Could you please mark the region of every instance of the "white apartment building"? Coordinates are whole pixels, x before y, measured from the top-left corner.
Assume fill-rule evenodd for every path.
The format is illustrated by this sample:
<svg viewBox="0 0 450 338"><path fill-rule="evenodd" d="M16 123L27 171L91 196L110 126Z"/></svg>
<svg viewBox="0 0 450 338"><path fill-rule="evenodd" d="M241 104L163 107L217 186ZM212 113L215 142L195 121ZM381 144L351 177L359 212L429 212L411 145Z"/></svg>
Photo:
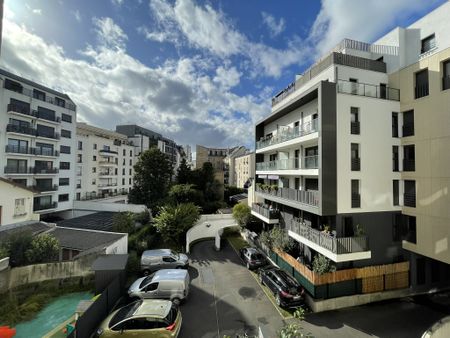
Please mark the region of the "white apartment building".
<svg viewBox="0 0 450 338"><path fill-rule="evenodd" d="M71 209L73 204L73 193L75 189L75 149L76 107L72 100L67 95L0 69L0 106L2 111L0 118L0 176L34 189L34 212L43 215L60 211Z"/></svg>
<svg viewBox="0 0 450 338"><path fill-rule="evenodd" d="M234 179L231 185L241 188L247 188L254 179L255 177L255 152L251 152L243 155L239 156L234 159L233 177Z"/></svg>
<svg viewBox="0 0 450 338"><path fill-rule="evenodd" d="M78 123L76 133L77 146L76 169L76 191L75 196L76 200L87 200L112 196L119 194L127 194L133 186L133 167L135 163L134 153L135 149L126 136L122 134L112 131L88 125L84 123Z"/></svg>
<svg viewBox="0 0 450 338"><path fill-rule="evenodd" d="M449 280L450 249L446 243L450 233L448 206L449 158L444 149L448 148L450 133L444 126L449 125L450 41L449 29L450 3L448 2L407 28L397 28L372 44L345 39L272 99L272 113L256 125L256 185L252 213L267 224L279 224L302 246L304 259L309 263L315 254L320 253L336 263L337 269L409 261L411 266L410 281L413 286L436 285ZM431 271L434 277L424 277Z"/></svg>

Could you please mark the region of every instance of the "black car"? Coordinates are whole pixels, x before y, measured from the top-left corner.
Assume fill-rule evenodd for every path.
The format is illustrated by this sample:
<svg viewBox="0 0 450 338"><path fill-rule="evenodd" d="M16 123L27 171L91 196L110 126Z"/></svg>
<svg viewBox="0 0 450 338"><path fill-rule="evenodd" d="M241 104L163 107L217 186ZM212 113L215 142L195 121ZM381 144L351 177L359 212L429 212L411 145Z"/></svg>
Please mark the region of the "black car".
<svg viewBox="0 0 450 338"><path fill-rule="evenodd" d="M255 248L249 247L245 248L240 249L240 255L242 259L246 265L248 269L253 269L261 267L267 264L267 262L263 254Z"/></svg>
<svg viewBox="0 0 450 338"><path fill-rule="evenodd" d="M278 306L285 307L296 307L304 304L304 289L295 279L284 271L278 268L271 267L266 269L261 269L259 272L259 277L261 284L266 285L274 295Z"/></svg>

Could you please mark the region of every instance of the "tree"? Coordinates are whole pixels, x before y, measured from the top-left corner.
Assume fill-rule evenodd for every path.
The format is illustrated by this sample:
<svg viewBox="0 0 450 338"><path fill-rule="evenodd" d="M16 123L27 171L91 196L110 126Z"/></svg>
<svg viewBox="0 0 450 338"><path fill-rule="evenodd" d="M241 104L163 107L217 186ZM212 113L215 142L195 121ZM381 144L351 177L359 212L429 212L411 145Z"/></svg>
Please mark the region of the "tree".
<svg viewBox="0 0 450 338"><path fill-rule="evenodd" d="M203 200L203 195L201 191L194 189L194 184L178 184L171 187L169 191L169 197L172 203L176 204L185 203L193 203L199 206L203 205L204 201Z"/></svg>
<svg viewBox="0 0 450 338"><path fill-rule="evenodd" d="M52 235L47 233L43 233L34 237L31 242L30 247L26 250L25 255L30 263L39 263L58 260L59 256L60 249L60 245L57 239Z"/></svg>
<svg viewBox="0 0 450 338"><path fill-rule="evenodd" d="M191 168L187 165L187 161L183 158L177 171L176 182L179 184L186 184L191 183L192 177L192 172Z"/></svg>
<svg viewBox="0 0 450 338"><path fill-rule="evenodd" d="M30 246L33 238L30 232L21 232L10 236L8 239L7 249L9 253L10 261L11 266L19 266L28 264L28 260L25 254L26 251Z"/></svg>
<svg viewBox="0 0 450 338"><path fill-rule="evenodd" d="M297 338L306 337L313 338L313 336L309 333L307 334L300 332L304 329L296 322L292 322L282 327L278 334L278 338ZM299 321L303 321L305 317L305 310L300 307L294 312L293 317Z"/></svg>
<svg viewBox="0 0 450 338"><path fill-rule="evenodd" d="M121 212L114 215L112 228L114 232L126 233L130 234L134 232L135 228L135 220L133 214L129 212Z"/></svg>
<svg viewBox="0 0 450 338"><path fill-rule="evenodd" d="M169 205L162 207L159 214L154 218L154 225L165 241L166 240L181 246L185 239L186 232L196 223L200 216L200 211L198 207L192 203L182 203L184 204L173 205Z"/></svg>
<svg viewBox="0 0 450 338"><path fill-rule="evenodd" d="M329 259L321 254L317 254L314 258L312 263L314 272L319 274L320 275L330 272L332 272L336 270L335 266L331 263L330 259Z"/></svg>
<svg viewBox="0 0 450 338"><path fill-rule="evenodd" d="M249 206L240 202L233 207L233 216L236 221L240 227L245 227L250 219L251 217L251 210Z"/></svg>
<svg viewBox="0 0 450 338"><path fill-rule="evenodd" d="M167 156L154 146L140 155L139 159L134 167L135 173L133 187L129 195L129 199L131 203L140 204L144 204L154 212L156 208L160 206L167 196L172 173L172 166Z"/></svg>

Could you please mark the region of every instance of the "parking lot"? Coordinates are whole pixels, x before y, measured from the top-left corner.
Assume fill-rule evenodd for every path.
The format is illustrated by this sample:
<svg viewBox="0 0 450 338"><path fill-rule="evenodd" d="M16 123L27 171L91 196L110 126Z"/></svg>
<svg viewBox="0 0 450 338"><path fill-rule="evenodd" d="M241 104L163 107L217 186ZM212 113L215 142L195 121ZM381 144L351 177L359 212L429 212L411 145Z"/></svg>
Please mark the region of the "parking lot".
<svg viewBox="0 0 450 338"><path fill-rule="evenodd" d="M239 257L227 241L223 241L223 246L220 252L216 252L213 247L214 241L204 241L194 245L190 254L191 264L189 271L192 280L189 298L181 307L183 318L183 325L180 338L204 338L217 337L221 338L225 335L235 336L246 332L250 335L257 334L259 325L264 327L269 337L274 337L278 329L283 325L283 321L277 310L267 297L255 279L242 264Z"/></svg>

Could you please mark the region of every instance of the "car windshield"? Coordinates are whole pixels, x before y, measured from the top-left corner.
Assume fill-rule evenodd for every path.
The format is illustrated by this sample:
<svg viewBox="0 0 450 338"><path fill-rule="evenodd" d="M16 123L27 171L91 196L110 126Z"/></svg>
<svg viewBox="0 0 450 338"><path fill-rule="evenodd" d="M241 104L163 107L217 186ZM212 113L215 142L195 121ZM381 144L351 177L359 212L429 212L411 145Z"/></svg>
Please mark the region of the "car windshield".
<svg viewBox="0 0 450 338"><path fill-rule="evenodd" d="M251 255L251 259L254 260L261 260L263 259L263 255L259 253L255 253Z"/></svg>
<svg viewBox="0 0 450 338"><path fill-rule="evenodd" d="M178 306L174 304L173 304L167 316L165 317L165 321L169 324L171 324L175 322L178 312Z"/></svg>
<svg viewBox="0 0 450 338"><path fill-rule="evenodd" d="M286 273L283 271L278 271L277 273L282 279L288 288L296 288L296 290L299 286L298 282Z"/></svg>
<svg viewBox="0 0 450 338"><path fill-rule="evenodd" d="M137 301L129 304L120 309L112 318L109 323L109 328L111 328L118 323L131 316L132 316L137 309L141 305L143 301L139 300Z"/></svg>
<svg viewBox="0 0 450 338"><path fill-rule="evenodd" d="M175 259L176 260L180 259L179 258L179 253L173 250L171 250L171 257Z"/></svg>
<svg viewBox="0 0 450 338"><path fill-rule="evenodd" d="M144 278L142 282L140 283L139 288L140 289L141 289L150 283L154 275L154 273Z"/></svg>

